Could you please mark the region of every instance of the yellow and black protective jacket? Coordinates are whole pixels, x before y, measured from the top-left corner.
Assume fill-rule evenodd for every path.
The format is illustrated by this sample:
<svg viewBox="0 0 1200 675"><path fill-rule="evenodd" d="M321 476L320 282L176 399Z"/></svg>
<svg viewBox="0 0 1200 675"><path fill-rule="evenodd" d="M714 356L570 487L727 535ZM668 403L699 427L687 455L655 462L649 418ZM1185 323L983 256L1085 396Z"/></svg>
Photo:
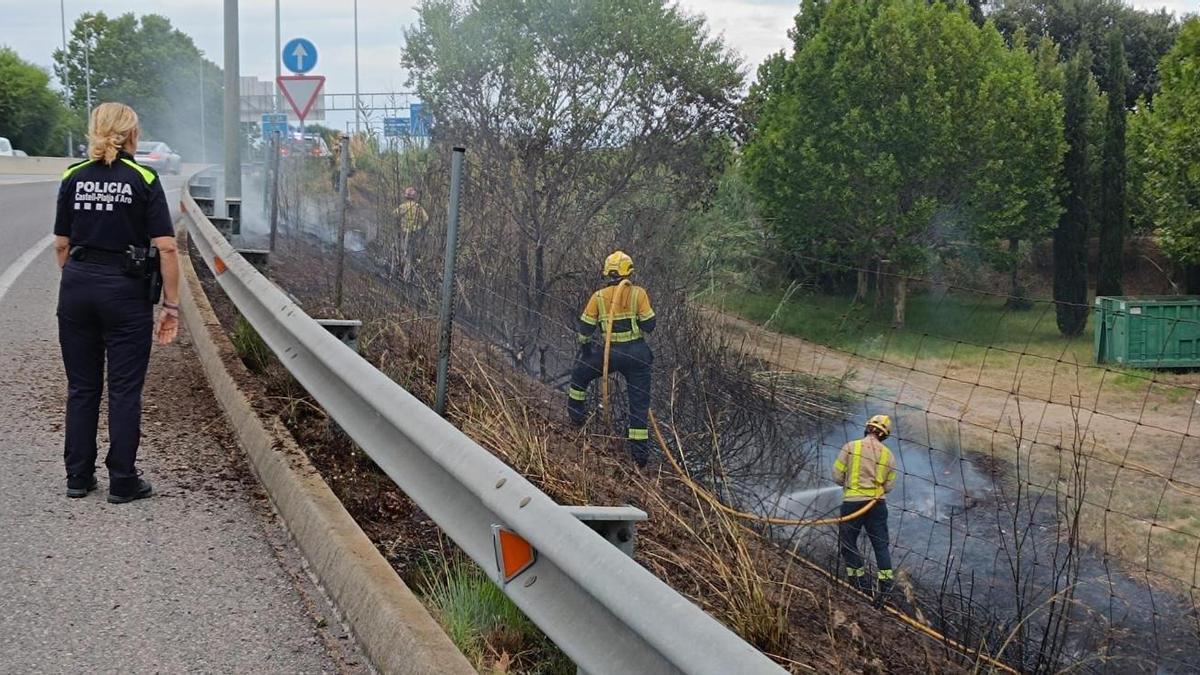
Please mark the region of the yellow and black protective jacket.
<svg viewBox="0 0 1200 675"><path fill-rule="evenodd" d="M648 293L641 287L625 282L607 286L595 292L590 298L578 322L578 341L582 345L590 342L598 326L603 341L608 321L612 320L612 344L620 344L638 341L654 330L656 321Z"/></svg>
<svg viewBox="0 0 1200 675"><path fill-rule="evenodd" d="M894 456L887 446L871 434L861 439L846 443L841 449L833 467L833 477L836 482L844 487L844 501L852 502L856 501L863 502L873 499L881 499L891 490L896 478Z"/></svg>

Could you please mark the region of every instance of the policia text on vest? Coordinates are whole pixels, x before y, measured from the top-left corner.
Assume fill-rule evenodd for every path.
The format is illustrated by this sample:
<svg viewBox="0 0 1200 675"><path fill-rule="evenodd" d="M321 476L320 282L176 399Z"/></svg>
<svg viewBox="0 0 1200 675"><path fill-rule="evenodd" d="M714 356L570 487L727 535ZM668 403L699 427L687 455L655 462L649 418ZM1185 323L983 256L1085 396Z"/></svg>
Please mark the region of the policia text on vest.
<svg viewBox="0 0 1200 675"><path fill-rule="evenodd" d="M174 339L178 325L178 263L172 223L164 189L156 173L137 164L130 153L137 143L137 117L126 105L105 103L94 110L89 131L89 158L68 168L60 185L54 229L56 250L62 271L57 311L60 342L68 383L64 448L68 497L84 497L97 487L96 475L98 410L106 383L108 388L109 446L105 462L109 477L108 502L122 503L150 496L154 490L137 472L136 461L140 438L142 394L153 338L165 345ZM152 308L160 290L166 297L156 324Z"/></svg>
<svg viewBox="0 0 1200 675"><path fill-rule="evenodd" d="M582 424L586 417L587 387L603 374L604 344L610 340L609 369L622 374L626 378L628 402L628 445L631 454L639 466L645 466L649 456L648 416L650 401L653 354L644 337L655 329L656 319L646 290L630 282L634 264L627 254L617 250L606 259L602 274L608 285L592 294L578 322L577 335L580 348L568 390L568 413L573 423Z"/></svg>

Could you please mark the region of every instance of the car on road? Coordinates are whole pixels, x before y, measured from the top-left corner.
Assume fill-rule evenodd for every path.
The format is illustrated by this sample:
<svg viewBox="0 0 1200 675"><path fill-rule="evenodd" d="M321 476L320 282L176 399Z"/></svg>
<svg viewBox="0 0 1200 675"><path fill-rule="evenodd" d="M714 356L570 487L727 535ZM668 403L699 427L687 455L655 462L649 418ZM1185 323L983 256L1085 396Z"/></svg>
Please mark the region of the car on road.
<svg viewBox="0 0 1200 675"><path fill-rule="evenodd" d="M180 174L182 162L181 156L174 152L165 142L153 141L139 141L135 155L135 160L140 164L152 168L161 173L172 174Z"/></svg>
<svg viewBox="0 0 1200 675"><path fill-rule="evenodd" d="M25 151L18 149L13 149L13 156L18 157L28 157L28 155Z"/></svg>
<svg viewBox="0 0 1200 675"><path fill-rule="evenodd" d="M294 136L281 145L280 152L281 157L296 156L308 156L320 158L328 158L332 156L332 152L322 136L314 134L305 134L298 137Z"/></svg>
<svg viewBox="0 0 1200 675"><path fill-rule="evenodd" d="M15 155L11 142L6 137L0 137L0 156L4 156L11 157Z"/></svg>

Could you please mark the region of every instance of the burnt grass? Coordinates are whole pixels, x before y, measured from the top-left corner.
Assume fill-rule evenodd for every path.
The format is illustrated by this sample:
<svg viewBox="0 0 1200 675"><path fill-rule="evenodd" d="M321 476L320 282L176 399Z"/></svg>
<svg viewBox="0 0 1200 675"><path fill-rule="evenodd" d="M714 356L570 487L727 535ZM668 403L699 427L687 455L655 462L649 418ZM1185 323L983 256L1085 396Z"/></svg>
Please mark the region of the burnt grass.
<svg viewBox="0 0 1200 675"><path fill-rule="evenodd" d="M701 500L662 462L639 471L626 456L622 441L590 424L581 432L566 424L564 395L506 365L499 352L456 331L447 418L561 504L634 505L649 513L649 520L638 527L636 561L792 672L937 673L972 670L975 659L913 629L872 606L866 598L829 579L818 567L790 555L757 531L729 521ZM263 417L279 416L356 521L408 585L420 588L432 562L461 555L447 536L334 424L275 359L246 363L249 373L235 374ZM431 404L435 385L436 325L412 311L391 287L347 263L345 317L364 319L359 352L413 395ZM331 252L315 243L282 236L267 273L314 317L342 317L333 307ZM234 331L238 315L193 248L193 263L225 331ZM510 672L537 672L536 658L497 654Z"/></svg>

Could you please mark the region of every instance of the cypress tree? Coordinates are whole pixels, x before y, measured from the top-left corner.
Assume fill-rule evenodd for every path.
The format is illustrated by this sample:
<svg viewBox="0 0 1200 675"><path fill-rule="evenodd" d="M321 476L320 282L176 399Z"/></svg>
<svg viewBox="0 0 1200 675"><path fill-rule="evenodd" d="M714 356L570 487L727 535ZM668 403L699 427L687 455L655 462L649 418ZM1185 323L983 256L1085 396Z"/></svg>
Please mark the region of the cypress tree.
<svg viewBox="0 0 1200 675"><path fill-rule="evenodd" d="M1103 154L1099 221L1100 233L1099 263L1096 276L1096 295L1122 295L1123 252L1125 227L1127 217L1126 184L1126 120L1125 97L1127 69L1121 32L1114 29L1108 36L1108 64L1105 86L1108 98Z"/></svg>
<svg viewBox="0 0 1200 675"><path fill-rule="evenodd" d="M1079 335L1085 327L1089 309L1087 305L1087 242L1089 219L1088 198L1090 189L1088 171L1088 127L1090 107L1088 87L1092 57L1089 49L1084 44L1067 65L1064 98L1064 132L1068 147L1064 162L1064 209L1053 237L1054 276L1053 295L1056 305L1056 321L1061 334L1070 337Z"/></svg>

